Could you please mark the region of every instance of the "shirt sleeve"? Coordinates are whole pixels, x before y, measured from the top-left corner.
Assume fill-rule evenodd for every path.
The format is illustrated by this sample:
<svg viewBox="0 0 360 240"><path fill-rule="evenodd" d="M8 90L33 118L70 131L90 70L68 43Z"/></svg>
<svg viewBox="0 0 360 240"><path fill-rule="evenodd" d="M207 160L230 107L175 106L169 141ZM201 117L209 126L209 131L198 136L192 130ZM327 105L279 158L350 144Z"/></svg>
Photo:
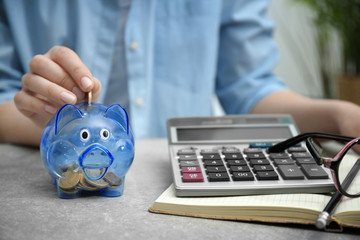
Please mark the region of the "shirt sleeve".
<svg viewBox="0 0 360 240"><path fill-rule="evenodd" d="M266 17L268 4L268 0L254 0L250 1L244 0L242 1L232 1L224 2L223 9L220 32L218 69L216 85L216 93L226 113L230 114L249 113L257 102L269 94L287 88L281 80L273 74L273 69L278 59L278 52L273 39L273 23Z"/></svg>
<svg viewBox="0 0 360 240"><path fill-rule="evenodd" d="M6 17L6 14L4 10L3 2L0 0L0 103L7 101L12 101L15 93L21 89L21 82L22 72L18 57L15 49L15 45L13 41Z"/></svg>

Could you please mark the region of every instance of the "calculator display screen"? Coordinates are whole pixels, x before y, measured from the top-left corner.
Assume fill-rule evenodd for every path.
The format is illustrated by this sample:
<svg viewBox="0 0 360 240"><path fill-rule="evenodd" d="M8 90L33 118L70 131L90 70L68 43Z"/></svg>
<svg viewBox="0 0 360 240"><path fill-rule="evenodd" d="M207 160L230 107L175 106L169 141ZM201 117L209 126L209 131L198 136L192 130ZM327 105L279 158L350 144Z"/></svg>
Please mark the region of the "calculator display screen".
<svg viewBox="0 0 360 240"><path fill-rule="evenodd" d="M177 128L177 141L213 141L220 140L218 141L235 140L257 140L286 139L292 137L289 127L285 126L269 127L264 127L259 126L255 127L230 127L218 128L214 127L210 128Z"/></svg>

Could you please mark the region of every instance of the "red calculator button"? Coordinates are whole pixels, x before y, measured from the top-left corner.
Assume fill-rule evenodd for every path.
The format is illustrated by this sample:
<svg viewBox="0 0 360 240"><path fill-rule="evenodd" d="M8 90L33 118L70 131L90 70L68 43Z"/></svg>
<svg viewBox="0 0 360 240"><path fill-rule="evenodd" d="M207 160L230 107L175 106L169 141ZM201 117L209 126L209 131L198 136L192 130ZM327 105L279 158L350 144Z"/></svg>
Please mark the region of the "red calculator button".
<svg viewBox="0 0 360 240"><path fill-rule="evenodd" d="M201 168L198 166L194 167L196 166L192 167L182 167L181 169L182 173L201 173Z"/></svg>
<svg viewBox="0 0 360 240"><path fill-rule="evenodd" d="M183 181L186 182L203 182L204 180L202 173L183 173Z"/></svg>

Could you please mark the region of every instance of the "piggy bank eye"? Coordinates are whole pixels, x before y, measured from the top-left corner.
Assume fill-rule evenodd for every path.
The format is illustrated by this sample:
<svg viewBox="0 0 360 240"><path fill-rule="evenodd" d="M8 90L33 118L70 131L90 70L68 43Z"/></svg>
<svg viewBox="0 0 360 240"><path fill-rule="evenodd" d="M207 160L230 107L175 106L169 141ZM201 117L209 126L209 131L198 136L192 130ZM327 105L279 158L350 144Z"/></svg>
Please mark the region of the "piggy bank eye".
<svg viewBox="0 0 360 240"><path fill-rule="evenodd" d="M106 129L102 129L100 132L100 136L102 140L107 140L109 138L110 134L108 130Z"/></svg>
<svg viewBox="0 0 360 240"><path fill-rule="evenodd" d="M82 129L80 132L80 137L81 141L86 142L90 139L90 133L88 129Z"/></svg>

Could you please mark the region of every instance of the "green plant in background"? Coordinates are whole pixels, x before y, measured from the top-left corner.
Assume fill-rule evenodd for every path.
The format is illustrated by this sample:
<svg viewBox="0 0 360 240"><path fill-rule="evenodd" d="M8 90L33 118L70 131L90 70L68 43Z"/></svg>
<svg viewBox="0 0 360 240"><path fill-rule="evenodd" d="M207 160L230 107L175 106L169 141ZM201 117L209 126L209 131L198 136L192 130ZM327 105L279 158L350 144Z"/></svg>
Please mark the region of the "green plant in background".
<svg viewBox="0 0 360 240"><path fill-rule="evenodd" d="M323 59L328 55L326 53L329 47L328 42L331 31L335 30L338 34L342 43L342 47L343 59L343 63L342 70L344 75L360 75L360 0L295 0L293 1L302 3L309 7L315 14L314 22L318 31L318 36L320 55ZM324 82L325 95L329 93L329 88L328 83L325 79ZM328 78L327 73L322 68L323 77Z"/></svg>

